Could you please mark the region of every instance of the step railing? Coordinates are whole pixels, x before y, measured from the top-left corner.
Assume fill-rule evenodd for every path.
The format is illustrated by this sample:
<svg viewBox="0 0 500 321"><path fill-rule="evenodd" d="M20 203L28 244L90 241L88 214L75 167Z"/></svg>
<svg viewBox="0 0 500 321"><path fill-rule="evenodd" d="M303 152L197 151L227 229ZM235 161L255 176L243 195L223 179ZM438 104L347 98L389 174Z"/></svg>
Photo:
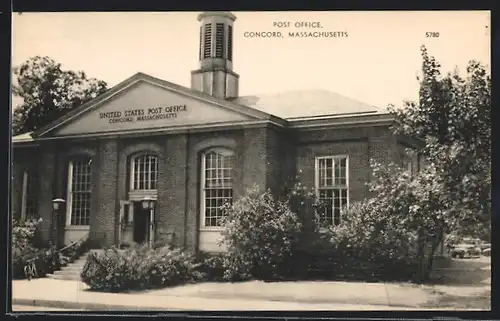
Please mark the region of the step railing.
<svg viewBox="0 0 500 321"><path fill-rule="evenodd" d="M59 252L59 253L76 246L78 244L80 244L84 242L88 239L89 235L88 233L86 234L78 240L66 246L61 249L56 251L56 253Z"/></svg>
<svg viewBox="0 0 500 321"><path fill-rule="evenodd" d="M37 270L35 262L38 257L38 255L35 256L30 258L26 260L26 263L24 269L25 277L29 280L30 280L35 277L37 277ZM53 256L62 254L70 249L75 247L79 244L81 244L87 240L88 240L89 236L89 234L88 233L76 241L71 243L68 245L60 249L53 252Z"/></svg>

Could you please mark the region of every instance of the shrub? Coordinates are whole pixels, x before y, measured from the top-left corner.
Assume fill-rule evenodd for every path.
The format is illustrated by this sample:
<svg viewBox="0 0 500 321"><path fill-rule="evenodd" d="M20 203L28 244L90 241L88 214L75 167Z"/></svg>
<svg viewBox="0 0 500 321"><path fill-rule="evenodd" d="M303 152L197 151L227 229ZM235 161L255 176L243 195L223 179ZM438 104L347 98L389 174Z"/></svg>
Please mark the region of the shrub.
<svg viewBox="0 0 500 321"><path fill-rule="evenodd" d="M38 220L28 220L24 222L13 220L12 239L12 261L13 273L12 277L16 279L24 278L24 268L28 260L35 258L34 262L37 270L38 277L42 277L55 271L73 261L87 251L87 240L81 242L75 246L69 248L63 252L57 251L56 247L52 246L49 248L38 248L35 246L36 242L36 235L41 219Z"/></svg>
<svg viewBox="0 0 500 321"><path fill-rule="evenodd" d="M40 219L38 220L28 220L21 222L17 220L13 220L12 225L12 248L17 250L21 250L26 247L34 246L33 241L34 243L35 233L39 224L43 221Z"/></svg>
<svg viewBox="0 0 500 321"><path fill-rule="evenodd" d="M298 241L301 230L301 224L298 215L292 211L286 202L275 200L269 191L261 193L257 187L250 188L246 195L231 205L227 204L224 210L225 216L222 221L224 226L222 243L226 246L227 252L223 260L225 272L224 278L228 280L241 280L252 278L267 280L278 279L290 274L292 259L293 248Z"/></svg>
<svg viewBox="0 0 500 321"><path fill-rule="evenodd" d="M200 272L203 280L210 281L225 281L224 276L225 269L224 264L225 253L210 254L201 252L199 252L196 259L197 265L196 270Z"/></svg>
<svg viewBox="0 0 500 321"><path fill-rule="evenodd" d="M81 273L82 281L88 285L91 289L115 292L153 288L175 285L200 279L200 274L195 270L194 259L189 255L184 253L177 249L171 249L167 247L152 249L145 245L143 246L133 246L124 250L119 250L115 248L108 249L102 254L94 252L89 253L87 260Z"/></svg>
<svg viewBox="0 0 500 321"><path fill-rule="evenodd" d="M35 233L39 224L40 224L41 220L27 220L22 222L17 220L12 220L12 256L13 278L24 278L24 267L27 260L37 256L42 252L34 246Z"/></svg>
<svg viewBox="0 0 500 321"><path fill-rule="evenodd" d="M401 226L396 217L385 216L386 212L377 211L372 205L377 200L368 200L363 202L355 203L343 211L341 225L330 227L328 234L332 247L331 252L337 259L339 264L337 274L349 273L352 278L355 274L360 278L372 277L386 279L407 279L413 277L414 272L413 268L417 261L416 252L417 234Z"/></svg>

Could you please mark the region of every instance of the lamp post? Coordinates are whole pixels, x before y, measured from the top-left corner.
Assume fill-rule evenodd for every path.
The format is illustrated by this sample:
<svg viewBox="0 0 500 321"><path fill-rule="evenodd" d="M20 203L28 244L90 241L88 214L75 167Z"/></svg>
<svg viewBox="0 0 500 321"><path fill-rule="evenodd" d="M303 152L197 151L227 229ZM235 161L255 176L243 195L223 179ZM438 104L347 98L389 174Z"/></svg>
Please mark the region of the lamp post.
<svg viewBox="0 0 500 321"><path fill-rule="evenodd" d="M52 228L51 229L52 233L53 245L54 243L57 249L59 245L59 213L62 208L64 203L67 202L63 199L61 198L57 198L52 200L53 210L54 216L52 220L51 221ZM55 229L54 226L54 220L55 222ZM55 238L54 236L55 233Z"/></svg>
<svg viewBox="0 0 500 321"><path fill-rule="evenodd" d="M148 242L150 247L154 246L153 245L154 229L154 216L155 200L149 197L144 197L142 200L142 205L143 209L149 209L150 220L149 223L149 235Z"/></svg>

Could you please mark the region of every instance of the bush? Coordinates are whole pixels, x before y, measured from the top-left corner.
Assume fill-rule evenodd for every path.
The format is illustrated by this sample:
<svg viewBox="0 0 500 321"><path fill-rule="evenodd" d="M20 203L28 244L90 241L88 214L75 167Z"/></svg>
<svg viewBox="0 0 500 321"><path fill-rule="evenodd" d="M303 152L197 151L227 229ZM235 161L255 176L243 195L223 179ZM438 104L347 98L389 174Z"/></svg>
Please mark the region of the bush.
<svg viewBox="0 0 500 321"><path fill-rule="evenodd" d="M225 271L224 279L235 281L253 278L267 280L281 279L291 273L293 247L297 244L301 230L301 224L298 215L292 211L286 202L275 200L269 191L262 193L256 188L249 189L246 195L235 202L232 206L226 205L223 223L224 228L222 233L223 237L222 243L226 246L228 252L224 255L223 264Z"/></svg>
<svg viewBox="0 0 500 321"><path fill-rule="evenodd" d="M201 275L203 280L208 281L216 281L220 282L225 281L224 276L225 269L224 265L225 253L211 254L199 252L196 259L197 264L196 269Z"/></svg>
<svg viewBox="0 0 500 321"><path fill-rule="evenodd" d="M368 200L363 202L355 203L343 211L343 216L342 224L330 227L327 235L330 237L332 256L336 257L338 270L334 273L357 278L372 278L388 280L393 279L406 279L413 278L415 272L414 268L418 262L416 252L417 235L412 231L402 227L396 218L386 216L372 207L372 203L377 200Z"/></svg>
<svg viewBox="0 0 500 321"><path fill-rule="evenodd" d="M24 268L26 261L40 255L42 252L34 246L35 233L39 224L40 224L41 220L28 220L21 222L17 220L13 220L12 225L12 256L13 278L24 278Z"/></svg>
<svg viewBox="0 0 500 321"><path fill-rule="evenodd" d="M177 249L173 250L167 247L152 249L145 245L143 246L133 246L124 250L119 250L114 247L107 250L102 254L94 252L89 253L87 260L81 273L82 281L88 285L92 290L100 290L114 292L155 288L175 285L197 280L201 278L200 273L195 269L194 258L189 255L184 253Z"/></svg>
<svg viewBox="0 0 500 321"><path fill-rule="evenodd" d="M33 247L34 245L35 233L39 224L43 221L40 219L38 220L28 220L21 222L17 220L13 220L12 225L12 246L13 250L17 250L21 251L25 248Z"/></svg>
<svg viewBox="0 0 500 321"><path fill-rule="evenodd" d="M12 239L12 261L13 273L12 278L19 279L25 278L24 269L28 260L35 258L34 262L37 270L38 277L43 277L47 274L50 274L78 258L87 251L87 245L88 241L84 241L74 246L67 249L63 252L60 252L53 246L49 248L38 248L35 246L37 229L42 220L28 220L24 222L13 220Z"/></svg>

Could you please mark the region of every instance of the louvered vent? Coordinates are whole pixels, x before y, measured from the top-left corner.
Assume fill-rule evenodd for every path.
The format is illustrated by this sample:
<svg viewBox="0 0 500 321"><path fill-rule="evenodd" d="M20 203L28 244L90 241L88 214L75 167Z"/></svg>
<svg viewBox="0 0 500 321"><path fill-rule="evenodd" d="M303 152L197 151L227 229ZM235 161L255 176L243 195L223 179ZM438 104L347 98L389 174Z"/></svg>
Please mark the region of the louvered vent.
<svg viewBox="0 0 500 321"><path fill-rule="evenodd" d="M233 30L232 26L229 25L228 28L228 46L227 59L230 61L232 61L232 49L233 34Z"/></svg>
<svg viewBox="0 0 500 321"><path fill-rule="evenodd" d="M223 58L224 44L224 24L220 23L216 23L216 44L215 57L218 58Z"/></svg>
<svg viewBox="0 0 500 321"><path fill-rule="evenodd" d="M211 43L212 35L211 24L205 24L205 28L204 47L204 53L203 58L209 58L211 55Z"/></svg>
<svg viewBox="0 0 500 321"><path fill-rule="evenodd" d="M199 60L203 59L202 58L202 51L203 45L202 40L203 42L202 37L202 27L200 26L199 43Z"/></svg>

